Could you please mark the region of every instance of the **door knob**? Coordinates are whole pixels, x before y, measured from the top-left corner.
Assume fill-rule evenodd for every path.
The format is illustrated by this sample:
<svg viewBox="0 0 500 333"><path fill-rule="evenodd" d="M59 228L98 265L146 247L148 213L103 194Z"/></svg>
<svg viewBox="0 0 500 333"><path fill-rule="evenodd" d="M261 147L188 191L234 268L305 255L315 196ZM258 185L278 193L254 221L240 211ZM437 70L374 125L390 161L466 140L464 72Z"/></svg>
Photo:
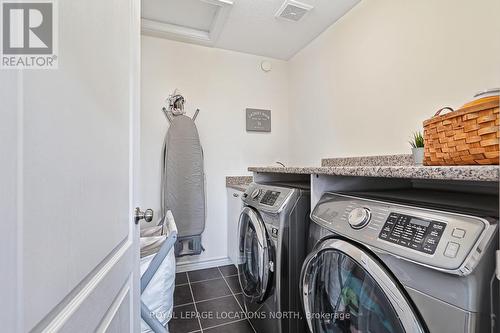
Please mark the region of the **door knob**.
<svg viewBox="0 0 500 333"><path fill-rule="evenodd" d="M138 224L140 220L144 219L145 221L149 223L150 222L153 220L154 213L152 209L146 209L143 213L138 206L137 208L136 206L134 215L135 221L135 223Z"/></svg>

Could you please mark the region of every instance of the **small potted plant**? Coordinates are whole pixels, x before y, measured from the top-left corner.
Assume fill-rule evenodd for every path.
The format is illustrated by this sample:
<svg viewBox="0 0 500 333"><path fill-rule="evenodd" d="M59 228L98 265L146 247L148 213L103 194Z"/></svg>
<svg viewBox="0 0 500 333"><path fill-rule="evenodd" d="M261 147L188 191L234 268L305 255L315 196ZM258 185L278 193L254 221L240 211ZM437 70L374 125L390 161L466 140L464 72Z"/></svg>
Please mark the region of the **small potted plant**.
<svg viewBox="0 0 500 333"><path fill-rule="evenodd" d="M419 131L414 133L412 138L409 142L412 148L412 152L414 160L415 165L423 165L424 155L424 139L422 133Z"/></svg>

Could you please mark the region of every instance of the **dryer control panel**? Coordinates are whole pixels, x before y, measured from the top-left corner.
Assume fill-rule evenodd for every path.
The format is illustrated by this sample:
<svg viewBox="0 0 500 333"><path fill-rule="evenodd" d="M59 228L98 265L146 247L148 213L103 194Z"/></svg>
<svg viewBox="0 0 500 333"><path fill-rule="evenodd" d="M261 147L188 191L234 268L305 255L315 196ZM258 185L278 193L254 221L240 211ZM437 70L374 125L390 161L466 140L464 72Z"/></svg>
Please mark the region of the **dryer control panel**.
<svg viewBox="0 0 500 333"><path fill-rule="evenodd" d="M292 188L279 187L270 185L251 183L243 195L242 199L244 203L261 211L276 214L281 212L286 204L297 190Z"/></svg>
<svg viewBox="0 0 500 333"><path fill-rule="evenodd" d="M274 206L274 205L281 194L281 191L271 190L266 190L264 194L260 200L260 203L266 205L270 206Z"/></svg>
<svg viewBox="0 0 500 333"><path fill-rule="evenodd" d="M357 197L336 193L325 193L312 211L311 216L313 221L332 232L346 237L377 250L436 269L460 275L467 275L474 269L498 225L480 217L398 204ZM362 216L368 216L366 223L355 223L361 221L361 211L368 213Z"/></svg>
<svg viewBox="0 0 500 333"><path fill-rule="evenodd" d="M389 214L378 237L383 240L425 253L430 254L434 254L446 227L446 223L424 219L417 217L393 212Z"/></svg>

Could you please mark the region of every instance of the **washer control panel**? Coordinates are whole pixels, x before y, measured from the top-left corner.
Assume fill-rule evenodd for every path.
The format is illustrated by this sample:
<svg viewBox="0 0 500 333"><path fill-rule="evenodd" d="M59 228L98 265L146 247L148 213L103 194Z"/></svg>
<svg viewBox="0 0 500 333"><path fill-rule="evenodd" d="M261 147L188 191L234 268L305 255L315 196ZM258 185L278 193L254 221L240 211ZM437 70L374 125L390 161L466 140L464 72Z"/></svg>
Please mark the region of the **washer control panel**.
<svg viewBox="0 0 500 333"><path fill-rule="evenodd" d="M434 254L446 227L446 223L419 218L418 217L392 212L394 213L390 213L381 230L378 236L380 239L428 254Z"/></svg>
<svg viewBox="0 0 500 333"><path fill-rule="evenodd" d="M477 264L483 253L497 229L497 223L492 223L487 219L479 217L392 203L337 193L324 193L312 211L311 217L314 222L332 232L383 252L433 268L455 274L462 275L469 274Z"/></svg>

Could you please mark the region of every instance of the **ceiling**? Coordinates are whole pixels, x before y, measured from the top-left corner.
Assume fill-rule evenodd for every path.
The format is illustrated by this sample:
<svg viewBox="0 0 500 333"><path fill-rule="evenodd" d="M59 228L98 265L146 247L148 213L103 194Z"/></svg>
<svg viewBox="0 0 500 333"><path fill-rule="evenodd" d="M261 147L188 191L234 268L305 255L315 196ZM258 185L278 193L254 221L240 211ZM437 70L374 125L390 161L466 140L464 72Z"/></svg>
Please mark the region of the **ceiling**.
<svg viewBox="0 0 500 333"><path fill-rule="evenodd" d="M288 60L358 3L361 0L297 0L302 3L313 7L297 22L275 17L277 12L286 0L142 0L142 33L149 35L253 54L274 58Z"/></svg>

